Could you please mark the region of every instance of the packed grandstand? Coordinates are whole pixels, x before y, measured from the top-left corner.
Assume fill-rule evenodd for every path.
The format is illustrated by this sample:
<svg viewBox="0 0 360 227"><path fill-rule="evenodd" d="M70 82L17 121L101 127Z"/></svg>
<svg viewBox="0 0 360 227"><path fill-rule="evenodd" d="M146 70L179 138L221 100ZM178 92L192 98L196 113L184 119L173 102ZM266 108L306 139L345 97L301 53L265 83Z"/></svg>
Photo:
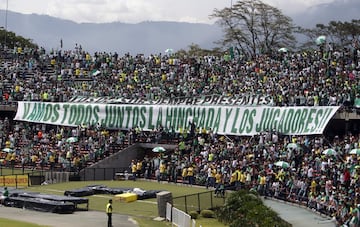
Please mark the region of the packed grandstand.
<svg viewBox="0 0 360 227"><path fill-rule="evenodd" d="M305 205L315 210L336 218L339 223L346 223L352 216L352 212L358 209L359 199L359 171L360 139L357 125L351 125L344 131L326 130L336 114L346 112L357 116L357 107L360 88L360 67L357 50L346 49L328 52L315 51L298 53L277 53L273 56L261 55L252 60L215 56L177 58L176 55L156 54L148 56L111 53L98 53L92 54L80 49L47 52L43 49L15 48L13 52L5 54L1 66L0 94L2 111L0 125L2 156L1 165L9 167L67 171L79 171L133 143L171 143L179 145L174 151L160 152L129 163L129 172L133 172L134 176L201 185L219 190L222 186L229 189L245 188L258 191L262 196L271 196Z"/></svg>

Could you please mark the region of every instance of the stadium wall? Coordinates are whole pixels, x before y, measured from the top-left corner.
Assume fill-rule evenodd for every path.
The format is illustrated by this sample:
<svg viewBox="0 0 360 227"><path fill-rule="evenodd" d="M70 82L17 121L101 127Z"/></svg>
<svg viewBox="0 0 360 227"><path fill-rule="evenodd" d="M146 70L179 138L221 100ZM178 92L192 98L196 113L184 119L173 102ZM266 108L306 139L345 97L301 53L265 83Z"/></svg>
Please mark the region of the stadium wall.
<svg viewBox="0 0 360 227"><path fill-rule="evenodd" d="M146 154L150 152L151 154L153 148L158 146L162 146L168 151L174 150L178 145L162 144L140 143L135 144L131 145L120 151L115 153L108 157L80 171L80 180L114 180L116 173L124 173L126 170L130 175L131 173L130 165L133 160L143 160Z"/></svg>

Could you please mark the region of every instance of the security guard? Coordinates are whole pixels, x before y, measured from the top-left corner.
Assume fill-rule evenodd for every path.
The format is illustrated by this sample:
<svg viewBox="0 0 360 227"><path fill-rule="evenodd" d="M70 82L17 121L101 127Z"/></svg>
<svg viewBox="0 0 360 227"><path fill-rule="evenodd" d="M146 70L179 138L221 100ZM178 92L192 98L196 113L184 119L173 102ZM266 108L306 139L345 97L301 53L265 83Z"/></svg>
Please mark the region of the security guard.
<svg viewBox="0 0 360 227"><path fill-rule="evenodd" d="M108 218L108 227L112 227L112 199L110 199L106 207L106 211Z"/></svg>

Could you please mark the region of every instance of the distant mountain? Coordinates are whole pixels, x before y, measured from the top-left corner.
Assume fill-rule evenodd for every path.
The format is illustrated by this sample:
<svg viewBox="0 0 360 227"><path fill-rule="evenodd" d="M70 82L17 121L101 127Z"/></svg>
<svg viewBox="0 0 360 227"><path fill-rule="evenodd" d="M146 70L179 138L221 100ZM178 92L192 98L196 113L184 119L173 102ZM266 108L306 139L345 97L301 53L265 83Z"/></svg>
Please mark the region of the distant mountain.
<svg viewBox="0 0 360 227"><path fill-rule="evenodd" d="M63 40L64 49L73 49L76 43L80 45L86 50L92 53L96 51L116 52L123 54L128 52L133 55L140 53L147 55L154 53L163 53L165 49L170 48L175 50L183 49L187 49L189 45L196 44L203 48L210 49L216 47L214 43L222 38L223 33L220 27L214 25L194 23L174 22L145 22L134 24L122 23L118 22L98 24L99 23L76 23L72 21L60 19L44 15L30 14L24 14L8 11L7 29L19 35L33 39L35 43L47 49L56 48L60 48L60 39ZM333 2L325 4L319 4L297 14L289 15L293 20L295 24L303 27L312 28L319 23L328 24L331 20L340 21L350 21L353 19L360 19L360 0L334 0ZM5 11L0 9L0 18L5 18Z"/></svg>
<svg viewBox="0 0 360 227"><path fill-rule="evenodd" d="M329 3L323 4L319 4L309 8L305 11L299 14L291 15L295 23L303 27L312 28L317 24L327 24L331 21L350 21L353 19L360 19L360 14L359 16L360 8L360 0L335 0Z"/></svg>
<svg viewBox="0 0 360 227"><path fill-rule="evenodd" d="M60 19L44 15L30 14L22 14L8 11L8 20L7 29L32 40L39 45L47 49L55 48L60 48L60 40L63 39L63 49L73 49L76 43L82 46L84 50L92 52L99 51L116 52L123 54L128 52L134 55L140 53L147 55L157 53L163 53L167 48L171 48L175 50L185 49L192 44L197 44L202 48L211 49L217 46L213 43L219 40L222 36L221 28L216 25L194 23L174 22L145 22L134 24L122 23L118 22L97 24L98 23L76 23L72 21ZM5 11L0 10L0 18L5 18Z"/></svg>

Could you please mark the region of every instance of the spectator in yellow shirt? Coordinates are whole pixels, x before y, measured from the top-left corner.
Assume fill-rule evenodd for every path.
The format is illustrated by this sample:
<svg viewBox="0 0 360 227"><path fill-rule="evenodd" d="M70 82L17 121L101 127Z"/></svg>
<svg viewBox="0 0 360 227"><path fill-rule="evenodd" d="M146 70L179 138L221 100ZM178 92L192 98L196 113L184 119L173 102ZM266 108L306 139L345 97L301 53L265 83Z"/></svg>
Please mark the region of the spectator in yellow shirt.
<svg viewBox="0 0 360 227"><path fill-rule="evenodd" d="M317 194L316 190L317 184L317 183L315 179L313 179L310 186L310 191L312 194L316 196Z"/></svg>
<svg viewBox="0 0 360 227"><path fill-rule="evenodd" d="M189 182L190 185L193 185L195 182L194 173L194 169L192 165L190 165L187 169L187 175Z"/></svg>
<svg viewBox="0 0 360 227"><path fill-rule="evenodd" d="M14 152L12 153L11 154L10 160L11 166L11 168L14 168L15 166L16 157L16 153Z"/></svg>
<svg viewBox="0 0 360 227"><path fill-rule="evenodd" d="M51 170L53 171L55 166L55 157L53 153L51 153L49 157L50 169Z"/></svg>
<svg viewBox="0 0 360 227"><path fill-rule="evenodd" d="M184 184L187 179L187 167L185 166L182 170L182 183Z"/></svg>
<svg viewBox="0 0 360 227"><path fill-rule="evenodd" d="M33 167L34 170L36 167L37 162L38 158L36 155L32 155L31 158L31 163Z"/></svg>
<svg viewBox="0 0 360 227"><path fill-rule="evenodd" d="M137 170L137 177L140 178L141 176L142 167L143 163L140 161L138 161L136 165L137 165L136 169L137 168L136 172Z"/></svg>
<svg viewBox="0 0 360 227"><path fill-rule="evenodd" d="M222 173L219 171L215 176L215 180L216 184L215 189L215 196L220 196L218 195L224 196L224 181Z"/></svg>
<svg viewBox="0 0 360 227"><path fill-rule="evenodd" d="M134 182L135 181L136 181L137 166L135 161L133 160L131 164L131 169Z"/></svg>
<svg viewBox="0 0 360 227"><path fill-rule="evenodd" d="M166 164L163 162L162 161L159 167L160 171L160 178L161 180L165 180L166 178Z"/></svg>
<svg viewBox="0 0 360 227"><path fill-rule="evenodd" d="M220 171L216 173L215 178L215 186L217 187L222 181L222 175Z"/></svg>

